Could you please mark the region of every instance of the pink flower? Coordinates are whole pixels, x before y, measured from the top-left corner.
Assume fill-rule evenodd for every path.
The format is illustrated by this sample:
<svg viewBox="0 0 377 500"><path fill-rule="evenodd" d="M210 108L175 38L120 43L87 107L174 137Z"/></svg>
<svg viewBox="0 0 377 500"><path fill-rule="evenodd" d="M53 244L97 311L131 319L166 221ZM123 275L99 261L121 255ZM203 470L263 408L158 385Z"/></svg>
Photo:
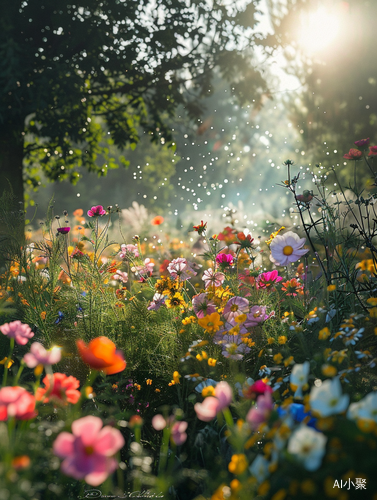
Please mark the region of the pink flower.
<svg viewBox="0 0 377 500"><path fill-rule="evenodd" d="M248 300L242 297L236 296L231 298L230 298L224 308L223 315L228 322L233 323L236 317L249 311L249 304Z"/></svg>
<svg viewBox="0 0 377 500"><path fill-rule="evenodd" d="M128 274L125 272L119 271L121 270L116 270L115 274L112 277L113 280L118 280L124 283L127 283L128 279Z"/></svg>
<svg viewBox="0 0 377 500"><path fill-rule="evenodd" d="M172 278L176 279L178 278L183 281L191 278L191 274L195 276L197 274L192 268L189 262L184 258L178 258L171 261L167 268Z"/></svg>
<svg viewBox="0 0 377 500"><path fill-rule="evenodd" d="M256 399L258 396L263 395L266 393L272 393L272 388L264 382L262 380L258 380L249 387L248 387L246 391L244 391L244 396L249 399Z"/></svg>
<svg viewBox="0 0 377 500"><path fill-rule="evenodd" d="M150 258L145 258L144 261L143 265L139 266L135 266L131 268L132 272L133 272L142 276L143 277L147 277L151 275L153 271L153 268L155 264L152 262Z"/></svg>
<svg viewBox="0 0 377 500"><path fill-rule="evenodd" d="M28 420L34 418L37 414L35 407L36 400L30 393L23 388L18 386L12 387L3 387L0 391L0 421L5 421L10 417L14 417L18 420Z"/></svg>
<svg viewBox="0 0 377 500"><path fill-rule="evenodd" d="M373 157L377 156L377 146L369 146L369 152L368 157Z"/></svg>
<svg viewBox="0 0 377 500"><path fill-rule="evenodd" d="M87 416L72 422L72 434L67 432L63 432L58 436L53 445L53 452L60 458L64 458L61 467L63 473L78 480L84 479L86 483L92 486L97 486L103 483L111 473L115 471L117 467L117 461L112 457L126 444L120 431L109 426L102 427L103 424L100 418L92 416Z"/></svg>
<svg viewBox="0 0 377 500"><path fill-rule="evenodd" d="M29 368L35 368L38 364L45 365L51 365L59 362L61 358L61 351L60 347L54 347L50 350L46 350L40 342L34 342L30 348L30 353L28 353L24 356L23 360Z"/></svg>
<svg viewBox="0 0 377 500"><path fill-rule="evenodd" d="M232 400L232 390L230 386L227 382L222 381L217 384L215 388L215 396L219 401L219 406L218 411L220 411L225 408L229 406Z"/></svg>
<svg viewBox="0 0 377 500"><path fill-rule="evenodd" d="M273 271L262 273L256 278L256 281L258 289L269 289L275 285L277 283L283 280L283 278L282 277L278 275L278 271L277 270L273 270Z"/></svg>
<svg viewBox="0 0 377 500"><path fill-rule="evenodd" d="M269 318L269 317L266 313L266 307L262 306L253 306L250 310L249 314L247 314L247 319L244 324L247 328L256 326L260 323L263 322Z"/></svg>
<svg viewBox="0 0 377 500"><path fill-rule="evenodd" d="M158 431L162 430L166 427L167 423L165 419L161 414L156 414L152 419L152 425L154 429Z"/></svg>
<svg viewBox="0 0 377 500"><path fill-rule="evenodd" d="M359 159L362 155L363 153L357 149L351 148L347 154L343 155L343 158L351 160L355 160Z"/></svg>
<svg viewBox="0 0 377 500"><path fill-rule="evenodd" d="M178 421L180 422L175 422L172 427L171 434L171 439L177 446L181 445L187 440L187 436L186 432L185 432L188 426L188 423L184 421Z"/></svg>
<svg viewBox="0 0 377 500"><path fill-rule="evenodd" d="M6 323L0 326L0 331L5 335L11 338L14 338L18 345L26 345L29 339L31 339L34 335L30 328L27 324L23 324L18 320L10 323Z"/></svg>
<svg viewBox="0 0 377 500"><path fill-rule="evenodd" d="M366 139L358 140L353 143L359 148L364 147L369 145L370 139L368 138Z"/></svg>
<svg viewBox="0 0 377 500"><path fill-rule="evenodd" d="M196 403L194 406L198 419L203 421L208 422L215 418L219 410L219 400L214 397L210 396L206 397L202 403Z"/></svg>
<svg viewBox="0 0 377 500"><path fill-rule="evenodd" d="M216 263L221 266L226 267L232 265L234 258L232 254L219 253L216 257Z"/></svg>
<svg viewBox="0 0 377 500"><path fill-rule="evenodd" d="M270 393L266 392L265 394L258 397L256 407L250 409L246 417L246 419L250 426L252 430L257 430L260 425L261 424L267 421L271 412L273 408L273 400Z"/></svg>
<svg viewBox="0 0 377 500"><path fill-rule="evenodd" d="M104 206L99 205L97 206L93 206L87 213L89 217L102 216L106 214L106 212L103 207Z"/></svg>
<svg viewBox="0 0 377 500"><path fill-rule="evenodd" d="M216 307L214 303L208 299L207 293L203 293L193 296L192 301L193 310L198 318L203 318L207 315L209 315L216 312Z"/></svg>
<svg viewBox="0 0 377 500"><path fill-rule="evenodd" d="M138 245L129 244L125 245L126 244L122 244L121 247L121 252L119 253L119 257L122 259L124 259L128 257L127 253L128 253L135 257L139 257Z"/></svg>
<svg viewBox="0 0 377 500"><path fill-rule="evenodd" d="M225 279L225 275L221 272L216 272L211 268L210 268L205 271L204 271L202 279L205 283L205 288L207 288L212 285L216 287L217 287L221 286Z"/></svg>

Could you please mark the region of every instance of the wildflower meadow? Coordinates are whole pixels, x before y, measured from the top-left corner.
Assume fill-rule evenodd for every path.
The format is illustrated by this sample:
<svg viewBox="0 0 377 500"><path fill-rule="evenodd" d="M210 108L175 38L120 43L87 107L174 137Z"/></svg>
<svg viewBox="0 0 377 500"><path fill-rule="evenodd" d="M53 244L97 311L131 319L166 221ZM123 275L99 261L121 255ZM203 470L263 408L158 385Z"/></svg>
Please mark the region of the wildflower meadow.
<svg viewBox="0 0 377 500"><path fill-rule="evenodd" d="M7 209L10 194L4 193L1 205L1 223L9 235L1 239L2 266L0 280L0 500L37 500L95 498L159 498L189 500L377 499L377 212L377 148L366 139L356 141L344 158L355 169L347 187L338 181L336 168L312 167L311 190L298 191L301 171L291 159L284 162L280 190L288 192L295 218L288 219L289 228L276 220L268 234L247 229L233 220L215 235L208 220L197 220L189 234L178 231L164 214L146 219L136 235L124 220L122 207L95 205L56 215L52 202L42 223L20 239L18 225L24 223L24 214Z"/></svg>

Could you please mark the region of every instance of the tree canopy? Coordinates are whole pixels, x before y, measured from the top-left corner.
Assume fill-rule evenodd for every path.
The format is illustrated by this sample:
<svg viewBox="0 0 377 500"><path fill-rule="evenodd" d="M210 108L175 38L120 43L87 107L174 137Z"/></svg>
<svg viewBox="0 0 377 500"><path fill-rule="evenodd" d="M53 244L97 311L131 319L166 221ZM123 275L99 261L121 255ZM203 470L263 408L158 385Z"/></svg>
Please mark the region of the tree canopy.
<svg viewBox="0 0 377 500"><path fill-rule="evenodd" d="M153 142L175 146L168 119L180 104L190 116L198 116L201 111L200 98L211 93L211 82L215 70L227 79L241 100L252 99L257 102L266 90L266 84L259 69L253 66L251 49L267 44L262 36L256 32L256 16L259 0L252 0L248 3L189 0L57 0L53 2L37 0L3 0L0 22L0 191L7 189L7 180L11 182L14 194L22 200L24 181L37 187L41 171L51 180L69 179L73 183L80 178L80 166L105 176L106 169L117 166L109 148L104 147L104 139L110 145L135 148L141 131L148 134ZM120 161L127 166L127 158L123 155Z"/></svg>

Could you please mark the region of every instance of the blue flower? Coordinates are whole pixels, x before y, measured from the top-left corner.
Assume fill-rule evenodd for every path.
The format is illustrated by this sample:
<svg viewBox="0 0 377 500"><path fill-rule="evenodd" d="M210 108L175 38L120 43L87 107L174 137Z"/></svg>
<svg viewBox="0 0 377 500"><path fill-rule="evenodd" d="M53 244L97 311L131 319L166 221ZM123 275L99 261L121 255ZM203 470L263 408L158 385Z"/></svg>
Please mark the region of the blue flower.
<svg viewBox="0 0 377 500"><path fill-rule="evenodd" d="M64 318L64 314L60 311L58 311L58 317L55 322L55 324L59 324Z"/></svg>

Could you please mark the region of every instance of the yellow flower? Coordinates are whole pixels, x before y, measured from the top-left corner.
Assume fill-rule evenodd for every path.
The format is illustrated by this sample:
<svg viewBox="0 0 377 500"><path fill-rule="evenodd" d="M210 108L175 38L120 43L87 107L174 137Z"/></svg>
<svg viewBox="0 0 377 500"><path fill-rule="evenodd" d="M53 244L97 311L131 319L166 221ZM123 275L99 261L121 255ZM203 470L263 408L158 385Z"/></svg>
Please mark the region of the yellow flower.
<svg viewBox="0 0 377 500"><path fill-rule="evenodd" d="M331 292L335 290L336 290L336 285L332 284L327 287L327 291Z"/></svg>
<svg viewBox="0 0 377 500"><path fill-rule="evenodd" d="M287 337L285 336L279 336L278 338L278 342L280 345L284 345L287 341Z"/></svg>
<svg viewBox="0 0 377 500"><path fill-rule="evenodd" d="M236 475L239 475L243 473L247 469L248 465L248 463L245 455L243 454L236 454L232 456L231 461L228 466L228 470L232 473Z"/></svg>
<svg viewBox="0 0 377 500"><path fill-rule="evenodd" d="M369 314L371 318L377 318L377 307L374 307L369 310Z"/></svg>
<svg viewBox="0 0 377 500"><path fill-rule="evenodd" d="M275 341L275 339L271 337L267 339L268 344L273 344Z"/></svg>
<svg viewBox="0 0 377 500"><path fill-rule="evenodd" d="M376 297L372 297L368 299L367 302L369 304L372 306L377 306L377 299Z"/></svg>
<svg viewBox="0 0 377 500"><path fill-rule="evenodd" d="M47 313L46 311L42 311L40 314L41 319L44 320L46 317Z"/></svg>
<svg viewBox="0 0 377 500"><path fill-rule="evenodd" d="M4 365L7 368L5 369L9 369L12 366L14 362L11 358L5 357L0 361L0 364Z"/></svg>
<svg viewBox="0 0 377 500"><path fill-rule="evenodd" d="M294 363L294 357L292 356L289 357L284 360L284 364L286 368L288 366L293 363Z"/></svg>
<svg viewBox="0 0 377 500"><path fill-rule="evenodd" d="M266 244L269 245L270 245L273 240L281 231L285 229L285 227L283 226L277 231L272 233L270 236L268 240L266 240Z"/></svg>
<svg viewBox="0 0 377 500"><path fill-rule="evenodd" d="M331 334L331 333L328 327L326 327L319 331L319 337L318 335L319 340L326 340Z"/></svg>
<svg viewBox="0 0 377 500"><path fill-rule="evenodd" d="M281 353L277 353L277 354L273 356L273 359L276 364L280 364L282 362L283 358L282 354Z"/></svg>
<svg viewBox="0 0 377 500"><path fill-rule="evenodd" d="M178 292L174 293L175 294L167 299L166 299L165 303L168 308L181 307L187 306L182 295Z"/></svg>
<svg viewBox="0 0 377 500"><path fill-rule="evenodd" d="M284 500L285 496L286 498L287 491L284 489L280 489L275 493L271 499L272 500Z"/></svg>
<svg viewBox="0 0 377 500"><path fill-rule="evenodd" d="M147 379L146 382L147 385L152 385L152 379Z"/></svg>
<svg viewBox="0 0 377 500"><path fill-rule="evenodd" d="M181 376L178 371L174 371L173 375L173 379L175 384L180 384L180 380L178 380L182 377Z"/></svg>
<svg viewBox="0 0 377 500"><path fill-rule="evenodd" d="M202 389L201 395L204 397L210 396L214 396L215 394L215 390L213 386L207 386Z"/></svg>
<svg viewBox="0 0 377 500"><path fill-rule="evenodd" d="M237 325L235 326L228 331L228 334L231 335L238 335L240 331L240 327L241 326Z"/></svg>
<svg viewBox="0 0 377 500"><path fill-rule="evenodd" d="M37 377L41 375L42 373L44 368L42 364L38 364L34 369L34 375Z"/></svg>
<svg viewBox="0 0 377 500"><path fill-rule="evenodd" d="M198 319L198 322L199 326L203 327L208 333L213 334L218 331L220 327L224 324L223 323L220 319L220 315L216 312L213 313L202 318Z"/></svg>
<svg viewBox="0 0 377 500"><path fill-rule="evenodd" d="M217 361L216 359L210 358L208 360L208 365L214 367L216 365Z"/></svg>
<svg viewBox="0 0 377 500"><path fill-rule="evenodd" d="M246 314L242 314L240 315L235 318L235 322L238 323L242 323L246 321L247 317L247 315Z"/></svg>
<svg viewBox="0 0 377 500"><path fill-rule="evenodd" d="M330 365L326 364L322 366L322 372L324 376L330 377L334 377L337 373L337 369Z"/></svg>

